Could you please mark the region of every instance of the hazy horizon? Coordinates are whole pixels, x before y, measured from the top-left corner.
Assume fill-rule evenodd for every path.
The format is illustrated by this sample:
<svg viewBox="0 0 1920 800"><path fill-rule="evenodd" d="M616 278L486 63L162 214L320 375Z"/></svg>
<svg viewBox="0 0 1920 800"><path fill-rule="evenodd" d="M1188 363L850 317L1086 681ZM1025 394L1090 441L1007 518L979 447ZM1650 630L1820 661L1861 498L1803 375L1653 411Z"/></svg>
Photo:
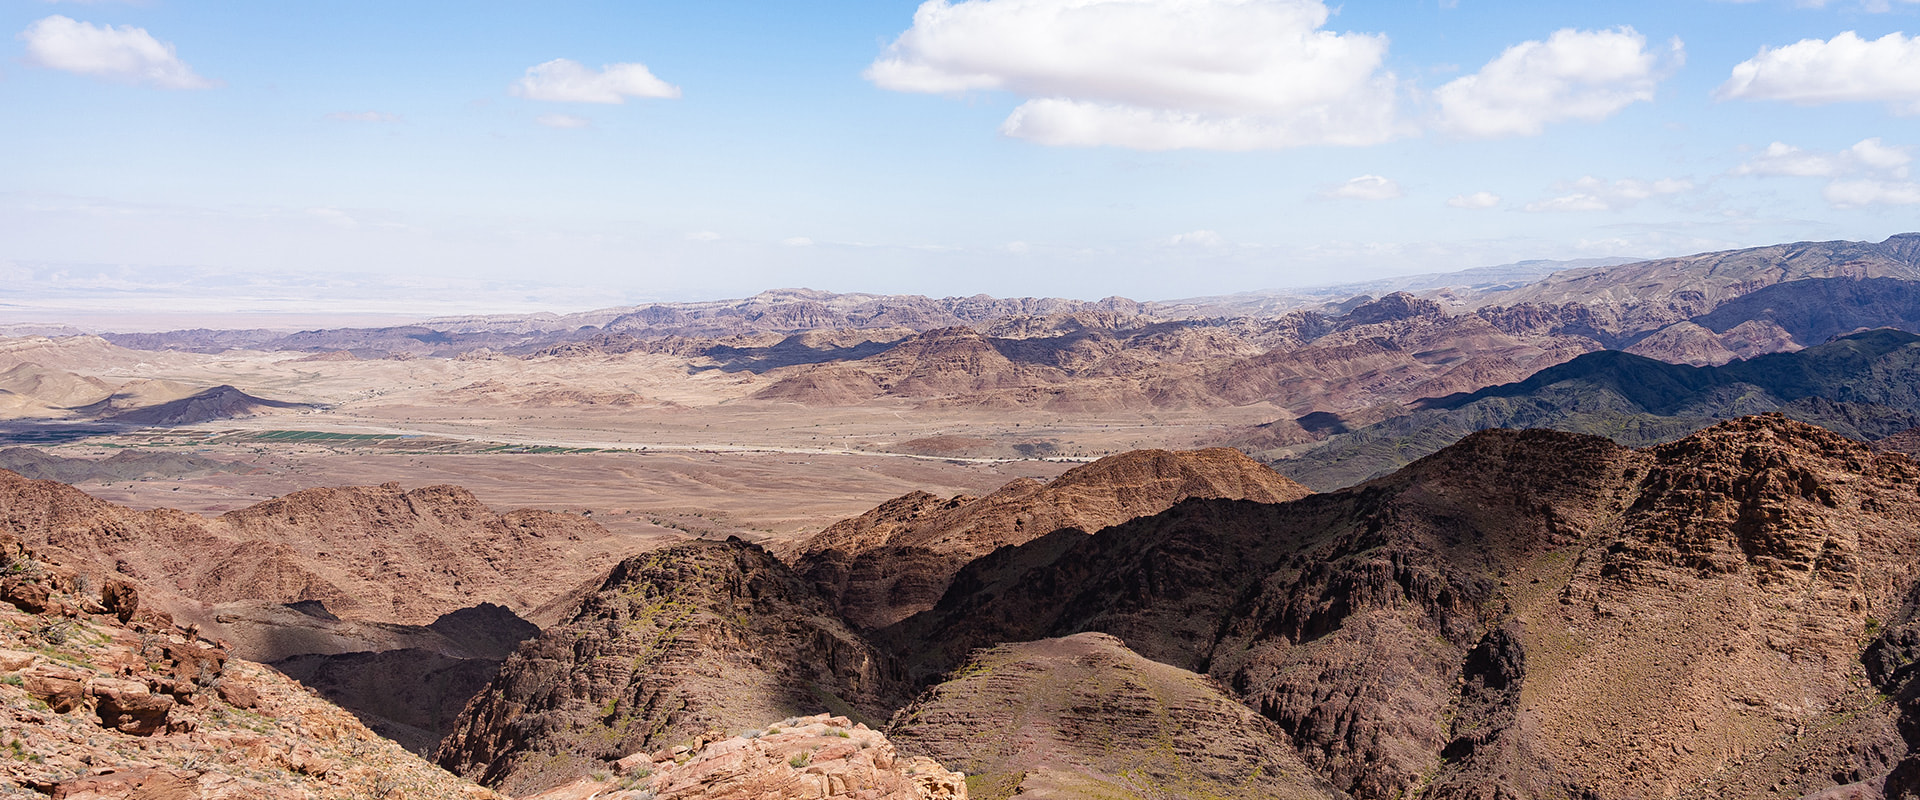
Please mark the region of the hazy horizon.
<svg viewBox="0 0 1920 800"><path fill-rule="evenodd" d="M1496 4L1442 0L1332 8L1317 0L994 0L793 4L330 4L323 6L47 0L0 7L8 38L0 94L12 124L0 132L0 321L36 322L47 313L401 314L515 313L744 296L782 285L887 294L1174 298L1330 284L1541 259L1652 258L1803 240L1877 240L1914 227L1913 114L1920 113L1919 1Z"/></svg>

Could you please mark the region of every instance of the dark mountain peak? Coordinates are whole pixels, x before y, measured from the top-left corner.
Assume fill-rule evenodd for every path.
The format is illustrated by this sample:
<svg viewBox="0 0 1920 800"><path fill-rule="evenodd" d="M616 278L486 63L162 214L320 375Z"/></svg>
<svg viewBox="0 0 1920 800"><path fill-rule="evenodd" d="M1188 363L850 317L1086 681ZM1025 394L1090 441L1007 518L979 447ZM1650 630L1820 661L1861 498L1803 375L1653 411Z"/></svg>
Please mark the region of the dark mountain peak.
<svg viewBox="0 0 1920 800"><path fill-rule="evenodd" d="M272 409L302 409L315 407L309 404L271 400L252 395L230 385L220 385L177 400L127 411L102 418L103 422L159 426L192 424L220 419L248 416Z"/></svg>

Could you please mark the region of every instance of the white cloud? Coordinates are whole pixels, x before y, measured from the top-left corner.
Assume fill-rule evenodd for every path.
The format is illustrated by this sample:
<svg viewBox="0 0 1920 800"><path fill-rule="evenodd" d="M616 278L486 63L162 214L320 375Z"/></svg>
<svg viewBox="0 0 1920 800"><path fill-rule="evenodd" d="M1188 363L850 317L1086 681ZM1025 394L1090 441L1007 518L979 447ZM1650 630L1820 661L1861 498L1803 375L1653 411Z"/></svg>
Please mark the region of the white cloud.
<svg viewBox="0 0 1920 800"><path fill-rule="evenodd" d="M1322 193L1327 197L1374 201L1396 199L1403 195L1402 189L1394 180L1378 175L1364 175L1351 179Z"/></svg>
<svg viewBox="0 0 1920 800"><path fill-rule="evenodd" d="M814 240L808 237L800 236L802 237L792 237L781 240L780 244L791 247L809 247L815 244Z"/></svg>
<svg viewBox="0 0 1920 800"><path fill-rule="evenodd" d="M327 119L335 121L354 122L390 123L400 121L400 117L394 114L370 111L362 112L335 112L325 115Z"/></svg>
<svg viewBox="0 0 1920 800"><path fill-rule="evenodd" d="M1910 38L1896 32L1869 42L1850 30L1826 41L1809 39L1778 48L1762 48L1756 56L1735 66L1729 79L1714 94L1722 99L1781 100L1803 105L1815 105L1840 102L1885 102L1898 114L1920 114L1920 37Z"/></svg>
<svg viewBox="0 0 1920 800"><path fill-rule="evenodd" d="M686 233L685 238L690 241L703 242L711 242L720 240L722 237L719 233L708 230L703 230Z"/></svg>
<svg viewBox="0 0 1920 800"><path fill-rule="evenodd" d="M1147 150L1184 148L1246 150L1312 145L1366 145L1395 137L1396 78L1381 67L1388 43L1385 36L1320 30L1330 12L1317 0L930 0L919 5L913 22L864 73L876 86L897 91L944 93L999 90L1028 98L1001 125L1002 134L1058 146L1114 146Z"/></svg>
<svg viewBox="0 0 1920 800"><path fill-rule="evenodd" d="M1828 185L1823 193L1826 200L1836 207L1845 208L1875 205L1907 205L1920 204L1920 184L1912 182L1894 182L1869 179L1835 181Z"/></svg>
<svg viewBox="0 0 1920 800"><path fill-rule="evenodd" d="M1447 201L1447 205L1454 208L1469 209L1484 209L1496 207L1502 199L1497 195L1486 190L1472 193L1454 196Z"/></svg>
<svg viewBox="0 0 1920 800"><path fill-rule="evenodd" d="M560 129L577 129L589 127L593 124L589 119L573 115L559 114L548 114L537 117L535 121L542 126Z"/></svg>
<svg viewBox="0 0 1920 800"><path fill-rule="evenodd" d="M1166 245L1178 247L1217 248L1227 245L1227 240L1216 231L1203 229L1175 235L1166 240Z"/></svg>
<svg viewBox="0 0 1920 800"><path fill-rule="evenodd" d="M27 61L43 67L124 82L144 84L167 89L197 89L214 87L216 83L200 76L176 56L174 45L156 39L144 29L131 26L97 26L60 15L53 15L37 21L15 37L26 43Z"/></svg>
<svg viewBox="0 0 1920 800"><path fill-rule="evenodd" d="M563 58L549 61L529 68L525 76L511 85L508 91L515 96L538 101L620 104L628 97L651 98L679 98L682 90L655 77L645 65L638 63L620 63L605 65L597 72L578 62Z"/></svg>
<svg viewBox="0 0 1920 800"><path fill-rule="evenodd" d="M1609 182L1592 176L1587 176L1575 181L1559 184L1555 188L1561 195L1528 204L1525 209L1530 212L1578 212L1620 210L1654 197L1673 195L1690 191L1695 187L1691 181L1682 179L1663 179L1652 181L1626 179Z"/></svg>
<svg viewBox="0 0 1920 800"><path fill-rule="evenodd" d="M1734 168L1731 173L1737 175L1810 177L1834 177L1862 172L1884 171L1895 177L1905 178L1912 158L1904 148L1886 145L1877 137L1864 140L1836 153L1811 152L1779 142L1772 143L1760 154Z"/></svg>
<svg viewBox="0 0 1920 800"><path fill-rule="evenodd" d="M1684 60L1684 51L1678 38L1670 42L1667 66L1647 47L1646 38L1630 27L1598 31L1558 30L1545 41L1528 41L1510 47L1475 73L1447 82L1433 93L1440 110L1435 125L1457 135L1482 138L1541 134L1547 124L1568 120L1599 121L1636 102L1651 101L1663 73Z"/></svg>

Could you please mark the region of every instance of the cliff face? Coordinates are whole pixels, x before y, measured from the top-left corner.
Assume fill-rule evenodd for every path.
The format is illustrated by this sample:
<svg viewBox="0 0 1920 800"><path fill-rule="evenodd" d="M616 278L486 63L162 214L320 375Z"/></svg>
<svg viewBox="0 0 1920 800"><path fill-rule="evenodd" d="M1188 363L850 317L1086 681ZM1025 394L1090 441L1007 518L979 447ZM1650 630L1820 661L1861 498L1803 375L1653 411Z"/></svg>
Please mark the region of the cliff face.
<svg viewBox="0 0 1920 800"><path fill-rule="evenodd" d="M549 628L510 657L488 689L472 701L439 752L440 763L458 773L518 795L545 790L586 775L632 753L681 745L691 740L714 741L767 720L826 711L880 719L897 703L897 680L889 662L836 617L811 586L758 546L734 540L687 542L626 560L562 624Z"/></svg>
<svg viewBox="0 0 1920 800"><path fill-rule="evenodd" d="M1046 484L1023 478L979 499L965 496L942 499L921 491L896 498L863 515L836 523L800 546L795 568L823 589L849 621L863 628L879 628L931 607L946 589L951 576L968 562L1003 546L1019 545L1063 528L1091 532L1140 516L1157 513L1186 498L1232 498L1274 503L1303 497L1309 490L1232 449L1215 448L1193 451L1139 450L1105 458L1069 471Z"/></svg>

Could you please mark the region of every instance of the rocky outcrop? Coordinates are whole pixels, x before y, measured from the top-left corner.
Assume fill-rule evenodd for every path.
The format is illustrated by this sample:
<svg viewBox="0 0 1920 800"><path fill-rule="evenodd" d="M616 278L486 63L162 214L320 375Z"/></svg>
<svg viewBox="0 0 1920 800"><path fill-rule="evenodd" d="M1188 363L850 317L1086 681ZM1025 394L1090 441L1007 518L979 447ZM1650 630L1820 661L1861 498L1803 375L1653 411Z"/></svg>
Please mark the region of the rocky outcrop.
<svg viewBox="0 0 1920 800"><path fill-rule="evenodd" d="M1021 479L983 497L958 496L944 499L919 491L889 501L863 515L836 523L800 546L795 568L825 591L848 620L863 628L879 628L931 607L963 564L1001 547L1022 544L1058 530L1096 531L1132 518L1159 512L1182 500L1195 497L1245 499L1273 504L1307 495L1306 489L1233 449L1217 448L1193 451L1140 450L1108 457L1068 471L1048 483Z"/></svg>
<svg viewBox="0 0 1920 800"><path fill-rule="evenodd" d="M354 800L366 797L501 800L497 794L457 779L372 733L343 711L311 696L304 688L269 668L235 658L191 629L174 626L162 613L140 608L136 593L123 583L109 583L96 593L98 580L0 534L0 561L12 586L35 586L38 592L13 592L0 608L0 739L14 756L0 760L0 786L74 800L118 798L246 798Z"/></svg>
<svg viewBox="0 0 1920 800"><path fill-rule="evenodd" d="M1423 786L1421 797L1799 796L1865 780L1894 788L1907 750L1898 704L1879 703L1861 653L1888 636L1887 620L1903 620L1920 579L1912 555L1920 550L1920 470L1910 461L1780 416L1730 421L1671 444L1634 452L1596 437L1541 431L1486 431L1377 482L1280 505L1194 500L1090 536L1050 536L970 563L935 608L875 634L924 681L960 665L971 648L1091 631L1113 633L1149 659L1212 676L1284 732L1313 769L1356 798L1390 798ZM1880 659L1889 675L1904 663L1896 650ZM1905 683L1880 678L1896 694Z"/></svg>
<svg viewBox="0 0 1920 800"><path fill-rule="evenodd" d="M1121 798L1290 798L1322 800L1343 796L1303 763L1284 733L1203 676L1140 657L1111 635L1084 633L1062 638L1003 645L977 652L948 678L896 714L887 735L903 753L926 756L974 776L975 800L990 800L1016 795Z"/></svg>
<svg viewBox="0 0 1920 800"><path fill-rule="evenodd" d="M520 647L486 690L472 701L439 751L440 763L458 773L516 795L545 790L577 779L635 753L717 739L769 719L828 711L879 719L897 702L897 679L890 663L836 617L814 588L758 546L733 540L685 542L623 561L568 619Z"/></svg>
<svg viewBox="0 0 1920 800"><path fill-rule="evenodd" d="M693 748L677 747L652 753L638 753L613 763L611 771L534 795L523 800L883 800L969 800L966 777L924 757L900 758L885 736L847 718L822 714L785 720L763 729Z"/></svg>

